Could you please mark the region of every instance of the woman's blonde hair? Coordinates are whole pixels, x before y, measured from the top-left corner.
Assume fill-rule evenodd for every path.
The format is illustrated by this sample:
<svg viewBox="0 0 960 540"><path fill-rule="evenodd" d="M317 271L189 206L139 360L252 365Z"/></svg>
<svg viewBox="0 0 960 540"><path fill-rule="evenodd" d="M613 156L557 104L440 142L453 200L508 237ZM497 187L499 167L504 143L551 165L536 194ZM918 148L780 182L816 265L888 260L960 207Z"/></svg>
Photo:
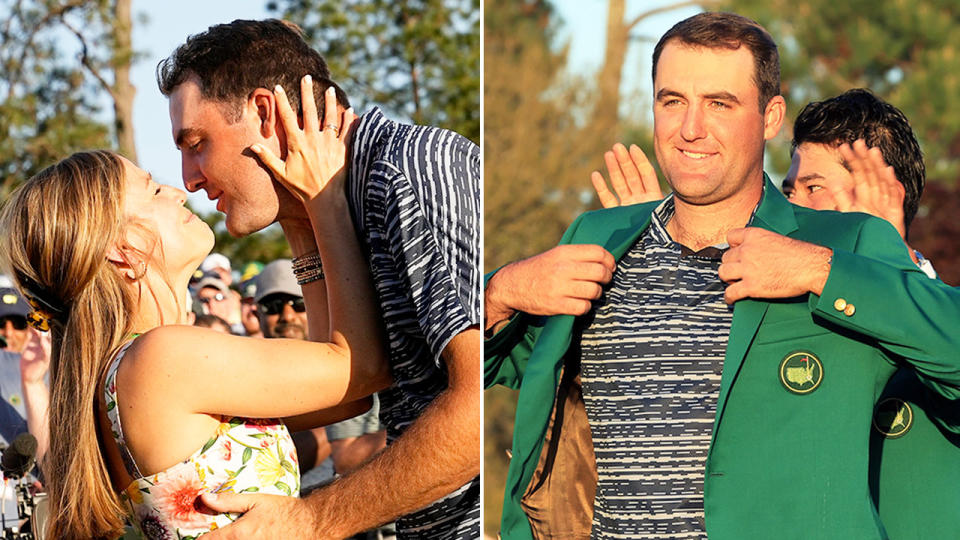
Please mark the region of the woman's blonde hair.
<svg viewBox="0 0 960 540"><path fill-rule="evenodd" d="M113 489L98 435L98 393L112 353L130 336L138 298L107 258L112 247L122 244L125 222L123 209L124 167L118 155L105 151L79 152L43 170L14 192L0 215L0 250L6 266L26 296L51 315L52 349L50 368L50 445L43 467L50 500L51 513L48 538L84 538L117 537L123 533L124 508Z"/></svg>

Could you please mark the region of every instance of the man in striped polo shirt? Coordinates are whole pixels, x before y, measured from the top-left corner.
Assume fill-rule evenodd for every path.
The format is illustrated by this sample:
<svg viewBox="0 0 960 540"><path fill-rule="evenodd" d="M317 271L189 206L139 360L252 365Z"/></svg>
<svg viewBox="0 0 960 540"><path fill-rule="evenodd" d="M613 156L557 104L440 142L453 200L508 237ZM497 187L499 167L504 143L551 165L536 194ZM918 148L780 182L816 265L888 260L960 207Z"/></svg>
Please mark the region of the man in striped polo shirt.
<svg viewBox="0 0 960 540"><path fill-rule="evenodd" d="M762 172L763 144L780 130L784 112L776 45L759 24L734 14L704 13L679 22L661 38L654 51L654 143L658 161L674 193L663 201L584 214L569 228L558 248L502 268L488 277L486 289L486 383L519 387L514 446L508 476L501 532L505 538L706 538L838 538L885 538L868 493L869 422L878 393L900 363L911 362L931 387L952 398L960 397L960 368L954 352L960 344L948 329L960 315L957 291L931 281L910 261L895 230L887 223L860 215L816 212L790 205ZM902 308L901 320L891 320L889 306L913 306L908 297L937 315Z"/></svg>
<svg viewBox="0 0 960 540"><path fill-rule="evenodd" d="M302 500L274 497L221 496L218 510L247 511L244 517L221 533L226 538L257 536L261 530L276 538L342 538L396 519L399 538L477 538L479 534L479 487L481 396L479 355L481 351L479 249L479 148L450 130L394 123L375 108L359 117L349 144L347 198L361 244L368 258L388 338L393 385L379 394L382 420L387 429L388 447L364 465ZM192 36L158 67L158 83L169 100L174 139L182 154L184 185L190 191L205 190L225 215L226 228L235 236L247 235L277 221L283 228L295 257L314 253L312 229L301 204L275 181L248 148L255 142L278 153L282 145L273 86L283 86L295 110L299 110L301 77L311 75L319 112L324 110L323 96L336 99L341 110L350 106L345 95L332 81L324 59L305 43L298 27L280 20L235 21ZM335 120L325 119L323 129L340 129Z"/></svg>

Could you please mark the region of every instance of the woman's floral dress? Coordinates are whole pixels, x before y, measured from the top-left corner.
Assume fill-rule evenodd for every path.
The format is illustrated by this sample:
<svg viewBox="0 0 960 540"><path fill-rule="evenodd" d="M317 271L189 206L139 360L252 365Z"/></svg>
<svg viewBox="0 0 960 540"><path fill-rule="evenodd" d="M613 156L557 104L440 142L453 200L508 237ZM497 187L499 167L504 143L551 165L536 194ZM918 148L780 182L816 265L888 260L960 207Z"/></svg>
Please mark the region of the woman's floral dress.
<svg viewBox="0 0 960 540"><path fill-rule="evenodd" d="M209 441L186 460L161 472L143 477L125 445L117 407L116 373L120 361L130 342L118 352L107 374L105 389L107 414L127 470L135 479L120 496L127 507L131 524L145 538L152 540L168 539L189 540L228 524L238 518L239 514L214 514L198 511L199 495L204 492L261 493L298 496L300 476L294 444L286 427L278 419L257 419L235 418L223 420Z"/></svg>

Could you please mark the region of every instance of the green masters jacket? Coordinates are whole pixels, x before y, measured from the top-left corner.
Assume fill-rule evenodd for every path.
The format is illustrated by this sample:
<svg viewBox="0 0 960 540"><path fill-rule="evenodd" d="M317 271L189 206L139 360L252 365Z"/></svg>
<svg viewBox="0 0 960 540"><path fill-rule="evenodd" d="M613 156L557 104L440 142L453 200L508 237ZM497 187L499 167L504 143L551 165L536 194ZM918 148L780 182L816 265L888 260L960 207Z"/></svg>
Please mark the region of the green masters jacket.
<svg viewBox="0 0 960 540"><path fill-rule="evenodd" d="M950 400L960 398L960 292L925 276L909 258L900 237L888 222L859 213L817 212L790 204L766 178L764 194L751 225L834 249L831 270L822 294L770 301L747 299L736 302L725 358L710 449L705 466L704 501L707 531L710 539L870 539L887 537L871 497L869 477L870 434L875 405L892 374L902 365L911 365L928 386ZM485 384L519 388L512 454L505 493L501 534L507 539L584 537L589 535L596 471L578 387L578 344L574 337L574 316L536 317L520 314L485 343ZM584 213L570 226L560 243L599 244L619 259L647 227L656 202Z"/></svg>
<svg viewBox="0 0 960 540"><path fill-rule="evenodd" d="M870 455L870 486L882 523L892 540L937 540L960 537L960 401L946 399L926 386L912 369L900 369L890 380L879 399L874 413Z"/></svg>

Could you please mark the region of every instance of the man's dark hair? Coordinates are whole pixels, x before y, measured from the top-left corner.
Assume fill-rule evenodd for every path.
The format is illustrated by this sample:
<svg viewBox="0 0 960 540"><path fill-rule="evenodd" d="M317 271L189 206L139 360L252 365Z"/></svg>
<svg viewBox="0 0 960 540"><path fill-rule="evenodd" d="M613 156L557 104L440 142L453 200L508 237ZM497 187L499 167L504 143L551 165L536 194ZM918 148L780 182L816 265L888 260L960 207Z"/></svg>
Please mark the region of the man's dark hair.
<svg viewBox="0 0 960 540"><path fill-rule="evenodd" d="M663 35L654 48L652 63L652 76L655 83L659 59L664 47L674 39L687 46L736 50L741 46L746 46L754 58L754 74L753 81L759 92L759 107L762 114L771 98L780 94L780 69L777 45L767 31L753 20L733 13L715 12L704 12L686 19L676 24Z"/></svg>
<svg viewBox="0 0 960 540"><path fill-rule="evenodd" d="M207 31L187 37L187 42L178 47L169 58L162 60L157 67L157 80L161 92L167 97L181 84L194 75L198 78L202 97L223 103L226 121L233 123L239 120L243 101L257 88L273 89L277 83L283 87L294 110L300 112L300 79L309 73L313 78L314 98L319 114L323 114L323 97L327 87L335 86L338 102L344 107L350 107L346 95L331 79L325 59L304 41L301 29L293 23L276 19L261 20L236 20L230 23L211 26Z"/></svg>
<svg viewBox="0 0 960 540"><path fill-rule="evenodd" d="M904 185L905 195L903 203L904 225L908 228L917 211L925 182L925 168L922 151L907 118L899 109L879 98L866 89L854 89L827 100L807 104L801 111L795 122L790 155L803 143L814 143L838 147L843 143L851 144L858 139L863 139L868 147L877 147L888 165L892 166L897 178Z"/></svg>

